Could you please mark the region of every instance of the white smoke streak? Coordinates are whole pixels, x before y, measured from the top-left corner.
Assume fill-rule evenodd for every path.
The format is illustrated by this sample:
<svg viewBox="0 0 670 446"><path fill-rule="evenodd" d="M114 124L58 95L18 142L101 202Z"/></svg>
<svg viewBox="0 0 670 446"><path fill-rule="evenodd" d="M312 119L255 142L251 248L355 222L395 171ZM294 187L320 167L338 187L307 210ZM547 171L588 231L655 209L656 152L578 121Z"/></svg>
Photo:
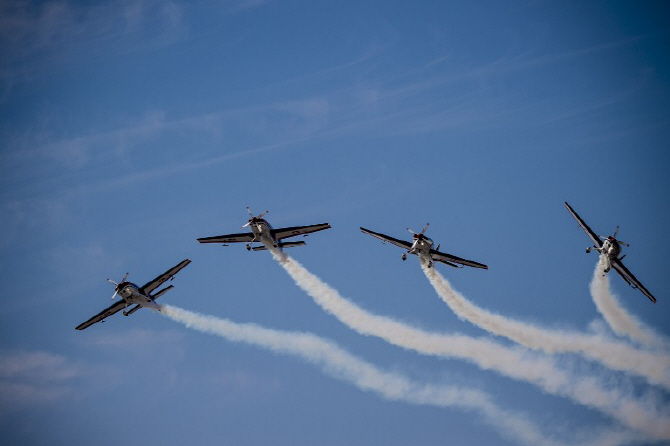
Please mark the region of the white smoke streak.
<svg viewBox="0 0 670 446"><path fill-rule="evenodd" d="M487 370L493 370L503 375L534 384L547 393L567 397L578 403L598 410L616 419L626 426L645 434L648 439L670 440L670 415L662 412L654 398L647 397L640 400L623 394L617 389L606 389L597 378L574 375L559 369L551 358L532 355L527 351L517 348L509 348L488 340L459 335L429 333L386 317L371 314L345 299L334 289L312 274L296 261L277 249L269 247L275 260L286 270L300 288L313 298L323 309L360 334L377 336L394 345L413 350L424 354L465 359Z"/></svg>
<svg viewBox="0 0 670 446"><path fill-rule="evenodd" d="M611 292L608 276L604 274L604 261L601 256L595 268L593 278L590 284L590 292L598 311L603 317L612 330L619 335L625 336L646 346L662 349L668 349L669 340L643 324L643 323L623 309L616 295Z"/></svg>
<svg viewBox="0 0 670 446"><path fill-rule="evenodd" d="M225 319L204 315L164 304L161 308L161 314L196 330L220 336L231 341L241 342L268 349L278 353L294 355L321 367L324 372L336 378L350 382L362 390L374 392L389 400L408 402L412 404L442 407L452 407L479 412L489 424L500 430L502 434L524 444L533 445L561 446L565 444L547 438L531 423L523 415L502 409L492 402L488 394L478 390L443 385L421 384L413 382L398 374L383 371L344 350L335 344L310 333L288 332L270 329L253 324L239 324ZM636 437L626 432L608 432L587 443L593 446L611 446L625 444Z"/></svg>
<svg viewBox="0 0 670 446"><path fill-rule="evenodd" d="M453 289L447 280L435 269L422 264L423 271L438 294L458 317L497 335L506 337L526 347L548 353L577 353L589 359L597 361L614 370L621 371L643 377L650 383L670 389L670 355L640 350L630 345L599 335L592 335L572 331L541 328L529 323L511 319L475 306L460 293Z"/></svg>

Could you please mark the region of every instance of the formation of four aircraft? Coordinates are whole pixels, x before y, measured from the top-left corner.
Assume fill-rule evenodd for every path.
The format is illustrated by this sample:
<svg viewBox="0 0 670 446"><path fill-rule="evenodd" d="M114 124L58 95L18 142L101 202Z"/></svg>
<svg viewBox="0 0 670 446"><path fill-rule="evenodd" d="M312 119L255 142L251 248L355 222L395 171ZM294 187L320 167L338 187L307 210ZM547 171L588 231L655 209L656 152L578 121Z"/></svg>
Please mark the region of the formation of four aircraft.
<svg viewBox="0 0 670 446"><path fill-rule="evenodd" d="M217 243L225 246L229 243L246 243L247 250L266 250L268 245L278 249L305 245L305 241L282 241L288 238L311 233L331 228L328 223L305 226L298 226L275 229L263 218L268 210L255 217L247 207L251 218L242 228L250 227L251 232L221 235L196 239L201 243ZM170 285L154 293L162 285L169 280L173 280L175 275L192 261L186 259L149 282L140 287L133 283L126 281L127 273L119 283L110 280L115 286L115 291L112 297L120 296L121 300L76 327L77 330L82 330L122 310L124 315L128 316L144 306L160 311L160 307L156 304L155 300L174 287ZM487 265L441 252L439 245L433 250L433 240L426 236L427 224L419 234L407 228L412 235L412 241L405 241L361 227L362 232L406 250L401 256L402 260L407 260L407 254L417 255L423 264L430 268L436 261L454 267L467 266L488 269ZM605 263L604 274L612 268L632 287L638 289L653 302L657 302L655 298L622 263L623 256L619 257L621 246L630 246L616 238L619 228L618 225L613 236L603 237L595 234L566 201L566 208L595 244L585 249L587 253L594 249L599 252ZM252 243L260 243L260 246L252 246Z"/></svg>

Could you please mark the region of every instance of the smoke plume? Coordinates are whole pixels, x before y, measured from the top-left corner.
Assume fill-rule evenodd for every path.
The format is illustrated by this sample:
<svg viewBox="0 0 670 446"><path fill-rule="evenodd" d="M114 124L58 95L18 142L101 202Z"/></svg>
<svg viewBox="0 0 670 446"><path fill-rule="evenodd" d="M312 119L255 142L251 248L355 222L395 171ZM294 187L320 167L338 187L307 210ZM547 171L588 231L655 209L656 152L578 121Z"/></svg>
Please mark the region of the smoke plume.
<svg viewBox="0 0 670 446"><path fill-rule="evenodd" d="M646 351L601 335L586 334L573 331L541 328L529 323L519 321L477 307L460 293L453 289L447 280L433 267L422 264L423 271L438 294L458 317L494 334L508 338L526 347L550 353L577 353L589 359L597 361L611 369L644 377L650 383L670 389L670 356L664 353Z"/></svg>
<svg viewBox="0 0 670 446"><path fill-rule="evenodd" d="M223 337L230 341L241 342L268 349L277 353L294 355L318 366L329 375L353 384L361 390L374 392L389 400L402 401L413 404L443 407L452 407L480 413L488 423L512 439L524 444L535 445L560 446L565 444L545 437L524 415L501 409L493 402L488 394L478 390L445 385L424 384L416 383L399 374L383 371L355 356L333 343L309 333L289 332L270 329L253 324L239 324L225 319L204 315L167 305L163 305L160 313L193 329ZM599 438L588 442L593 445L615 445L631 438L630 434L623 432L601 434Z"/></svg>
<svg viewBox="0 0 670 446"><path fill-rule="evenodd" d="M307 294L326 311L360 334L376 336L394 345L413 350L424 354L465 359L484 369L493 370L505 376L531 383L548 393L569 398L578 403L598 410L616 419L626 426L643 433L648 439L670 440L670 415L663 412L656 397L648 395L643 398L636 398L604 384L600 379L567 372L558 368L553 358L538 355L521 348L510 348L488 340L459 335L430 333L386 317L371 314L345 299L334 289L306 270L303 266L279 250L269 247L275 259Z"/></svg>
<svg viewBox="0 0 670 446"><path fill-rule="evenodd" d="M593 278L590 284L590 292L597 309L614 332L621 336L625 336L645 346L661 349L667 349L669 344L668 340L645 325L635 317L624 310L615 294L611 293L608 275L604 274L604 261L601 256L595 268Z"/></svg>

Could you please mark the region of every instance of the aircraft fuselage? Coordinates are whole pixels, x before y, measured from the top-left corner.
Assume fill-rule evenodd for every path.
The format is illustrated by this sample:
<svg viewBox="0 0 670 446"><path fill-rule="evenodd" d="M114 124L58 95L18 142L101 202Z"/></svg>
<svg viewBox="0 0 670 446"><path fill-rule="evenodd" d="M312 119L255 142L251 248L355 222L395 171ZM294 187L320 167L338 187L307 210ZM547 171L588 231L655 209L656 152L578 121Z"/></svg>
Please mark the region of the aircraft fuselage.
<svg viewBox="0 0 670 446"><path fill-rule="evenodd" d="M145 307L149 307L158 310L159 308L157 304L149 297L142 293L136 284L129 282L122 282L116 286L116 293L126 302L127 306L135 304Z"/></svg>
<svg viewBox="0 0 670 446"><path fill-rule="evenodd" d="M422 234L414 234L413 238L414 238L412 245L408 251L408 253L418 255L422 262L432 266L432 258L430 252L432 248L433 244L433 240L430 238ZM406 257L406 255L403 255L403 261Z"/></svg>
<svg viewBox="0 0 670 446"><path fill-rule="evenodd" d="M266 220L259 218L252 218L249 223L249 227L254 236L253 242L259 242L266 246L272 246L276 248L278 247L278 243L273 234L273 229L271 225ZM251 249L251 245L247 244L247 249Z"/></svg>
<svg viewBox="0 0 670 446"><path fill-rule="evenodd" d="M606 274L611 269L612 265L612 260L618 257L621 252L621 247L617 240L610 236L604 240L602 245L600 248L594 247L600 254L605 261L606 265L604 271ZM590 247L586 252L590 251Z"/></svg>

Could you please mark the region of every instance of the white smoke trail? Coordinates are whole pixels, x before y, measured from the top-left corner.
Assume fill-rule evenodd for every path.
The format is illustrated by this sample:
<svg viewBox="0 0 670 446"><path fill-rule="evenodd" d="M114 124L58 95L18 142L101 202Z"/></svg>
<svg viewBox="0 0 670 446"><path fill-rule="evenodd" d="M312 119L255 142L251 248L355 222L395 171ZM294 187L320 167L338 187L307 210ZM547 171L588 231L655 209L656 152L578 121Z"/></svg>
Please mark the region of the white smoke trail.
<svg viewBox="0 0 670 446"><path fill-rule="evenodd" d="M344 350L335 344L310 333L288 332L270 329L253 324L239 324L225 319L204 315L164 304L161 308L161 314L196 330L220 336L231 341L242 342L271 350L278 353L295 355L321 367L323 371L334 377L350 382L362 390L374 392L389 400L400 401L421 405L430 405L440 407L452 407L479 412L489 424L500 430L502 434L524 444L533 445L561 446L565 444L547 438L531 423L523 415L502 409L492 402L488 394L478 390L442 385L421 384L413 382L398 374L383 371ZM598 438L587 442L593 446L602 446L626 444L636 438L632 434L622 431L601 434Z"/></svg>
<svg viewBox="0 0 670 446"><path fill-rule="evenodd" d="M669 340L643 324L643 323L623 309L616 295L611 292L608 276L603 273L605 265L601 255L595 268L593 278L590 284L590 292L597 309L602 316L613 331L619 335L625 336L646 346L662 349L667 349L669 344Z"/></svg>
<svg viewBox="0 0 670 446"><path fill-rule="evenodd" d="M638 349L626 343L618 342L604 336L580 333L572 331L541 328L529 323L511 319L475 306L460 293L454 290L449 283L435 268L422 264L423 271L438 294L458 317L497 335L506 337L526 347L550 353L577 353L589 359L597 361L612 369L644 377L649 383L670 389L670 355Z"/></svg>
<svg viewBox="0 0 670 446"><path fill-rule="evenodd" d="M316 303L348 326L361 334L377 336L392 344L426 354L444 357L455 357L467 360L484 369L491 369L503 375L531 383L551 394L567 397L578 403L598 410L616 419L626 426L645 434L648 439L670 440L670 415L661 411L660 404L652 397L637 399L624 395L617 389L606 389L598 379L571 374L559 369L551 358L532 355L527 351L517 348L509 348L488 340L459 335L429 333L386 317L371 314L343 298L338 292L305 269L302 265L282 252L270 247L273 257L289 274L300 288L313 298Z"/></svg>

